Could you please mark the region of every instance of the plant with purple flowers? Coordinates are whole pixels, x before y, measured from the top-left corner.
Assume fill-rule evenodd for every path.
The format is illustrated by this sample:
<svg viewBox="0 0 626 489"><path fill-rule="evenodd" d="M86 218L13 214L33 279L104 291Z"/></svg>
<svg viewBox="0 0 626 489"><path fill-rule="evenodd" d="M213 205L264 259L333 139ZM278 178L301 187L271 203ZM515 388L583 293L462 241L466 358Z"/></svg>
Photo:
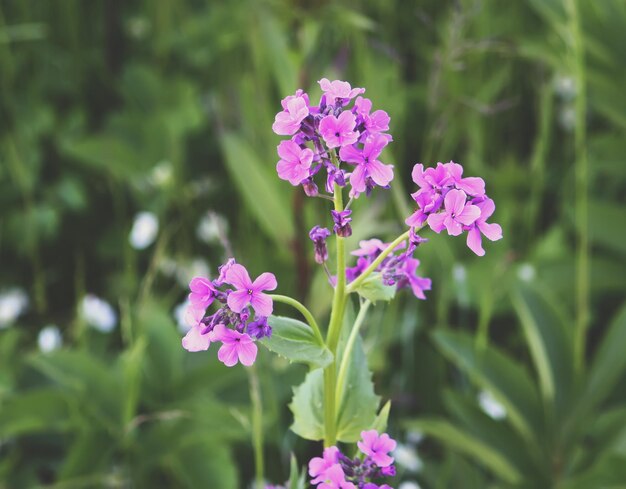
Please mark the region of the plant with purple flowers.
<svg viewBox="0 0 626 489"><path fill-rule="evenodd" d="M375 393L360 336L360 329L372 304L393 299L398 291L409 288L417 299L424 300L432 286L431 279L418 275L419 260L414 255L427 240L417 233L426 225L437 234L445 229L451 237L467 232L467 246L478 255L483 256L482 235L493 241L502 238L501 226L487 222L495 210L495 203L486 195L484 180L476 177L463 177L463 166L452 162L425 169L421 163L414 166L412 176L420 190L411 195L417 205L416 211L406 219L407 229L388 244L377 238L360 241L358 249L350 251L356 262L348 266L345 239L352 234L352 201L364 194L368 197L376 187L388 189L394 176L393 167L378 159L393 138L388 134L390 119L384 110L372 110L372 101L363 97L364 89L351 87L349 82L323 79L318 82L323 93L317 105L311 105L309 95L301 89L281 101L282 109L276 116L272 128L276 134L291 137L278 143L277 177L303 188L306 195L332 201L327 227L316 225L309 231L315 261L324 267L334 293L328 326L324 333L306 306L289 296L266 293L278 287L275 275L265 272L253 281L244 267L231 258L219 270L218 279L194 278L190 283L189 306L186 317L191 328L183 340L183 347L190 351L207 350L212 342L222 342L217 358L230 368L238 363L251 367L255 361L258 351L257 343L293 362L305 363L311 368L303 383L295 389L291 409L295 419L290 429L305 439L325 441L323 457L314 457L309 464L310 481L320 489L391 488L374 481L395 475L392 455L396 443L385 432L390 402L380 409L380 399ZM272 315L274 301L290 305L298 311L305 321ZM261 425L258 421L255 445L258 487L262 487L262 456ZM356 443L362 454L352 459L345 455L335 446L338 442ZM304 480L293 462L289 488L304 487ZM334 233L334 275L328 270L329 252L327 241ZM261 411L257 396L256 412ZM346 192L350 200L343 205Z"/></svg>

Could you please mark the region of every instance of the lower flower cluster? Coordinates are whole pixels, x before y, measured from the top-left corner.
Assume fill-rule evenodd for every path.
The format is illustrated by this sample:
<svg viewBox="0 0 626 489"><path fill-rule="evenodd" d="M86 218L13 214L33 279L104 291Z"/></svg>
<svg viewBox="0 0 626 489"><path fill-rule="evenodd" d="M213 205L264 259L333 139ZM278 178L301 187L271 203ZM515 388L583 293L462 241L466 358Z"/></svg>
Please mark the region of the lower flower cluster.
<svg viewBox="0 0 626 489"><path fill-rule="evenodd" d="M213 341L223 343L218 352L218 359L227 366L233 366L240 362L248 367L254 363L257 353L257 347L253 340L271 335L271 328L266 319L273 311L273 302L271 297L263 292L267 290L274 290L277 286L276 277L271 273L263 273L256 280L252 281L245 267L230 259L219 268L219 276L214 281L204 277L194 277L190 283L189 305L185 317L191 328L182 340L182 345L186 350L194 352L207 350ZM216 303L220 305L215 313L207 315L208 307Z"/></svg>
<svg viewBox="0 0 626 489"><path fill-rule="evenodd" d="M390 485L384 484L378 485L375 481L382 478L395 476L394 458L388 454L396 448L396 442L385 433L379 435L375 429L361 432L361 439L357 444L362 454L353 458L346 456L335 446L326 448L323 453L323 457L314 457L309 463L309 474L311 478L311 483L320 489L392 489Z"/></svg>

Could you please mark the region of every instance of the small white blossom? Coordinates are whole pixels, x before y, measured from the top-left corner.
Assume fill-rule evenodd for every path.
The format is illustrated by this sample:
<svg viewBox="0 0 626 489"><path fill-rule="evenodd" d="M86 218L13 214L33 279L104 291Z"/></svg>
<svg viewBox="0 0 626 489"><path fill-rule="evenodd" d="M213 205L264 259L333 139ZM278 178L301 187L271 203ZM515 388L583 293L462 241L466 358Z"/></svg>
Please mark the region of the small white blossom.
<svg viewBox="0 0 626 489"><path fill-rule="evenodd" d="M141 212L136 215L129 237L129 241L132 247L139 250L145 249L155 241L159 228L159 224L157 216L150 212Z"/></svg>
<svg viewBox="0 0 626 489"><path fill-rule="evenodd" d="M536 275L536 271L534 265L527 263L523 263L525 264L520 265L517 271L517 276L518 274L519 279L525 282L529 282L533 280Z"/></svg>
<svg viewBox="0 0 626 489"><path fill-rule="evenodd" d="M393 453L396 463L403 467L410 472L419 472L423 467L423 463L416 451L412 446L398 443L396 448Z"/></svg>
<svg viewBox="0 0 626 489"><path fill-rule="evenodd" d="M117 323L117 316L115 311L109 303L92 294L88 294L83 299L81 308L83 317L88 324L99 331L105 333L111 332L115 327Z"/></svg>
<svg viewBox="0 0 626 489"><path fill-rule="evenodd" d="M0 294L0 329L6 328L15 322L15 320L27 309L29 302L28 297L24 291L18 288L14 288Z"/></svg>
<svg viewBox="0 0 626 489"><path fill-rule="evenodd" d="M62 336L60 331L58 327L54 325L48 325L42 329L39 333L38 338L38 344L40 351L44 353L48 353L53 351L61 347L62 343Z"/></svg>
<svg viewBox="0 0 626 489"><path fill-rule="evenodd" d="M406 435L407 442L408 442L412 444L417 445L423 441L424 437L424 436L423 432L416 430L409 430Z"/></svg>
<svg viewBox="0 0 626 489"><path fill-rule="evenodd" d="M174 308L173 315L177 323L179 331L182 333L187 333L191 327L191 325L189 322L187 313L190 303L187 299L185 301L179 304Z"/></svg>
<svg viewBox="0 0 626 489"><path fill-rule="evenodd" d="M467 278L467 271L465 267L461 264L455 264L453 267L452 272L453 278L456 282L460 284L465 282Z"/></svg>
<svg viewBox="0 0 626 489"><path fill-rule="evenodd" d="M577 91L576 86L575 80L570 76L563 75L559 75L554 78L553 86L556 93L562 100L568 101L572 100L575 96Z"/></svg>
<svg viewBox="0 0 626 489"><path fill-rule="evenodd" d="M421 486L415 481L403 481L398 487L398 489L421 489Z"/></svg>
<svg viewBox="0 0 626 489"><path fill-rule="evenodd" d="M498 420L504 419L507 415L505 407L498 401L487 391L481 391L478 396L478 400L481 408L485 413L493 419Z"/></svg>
<svg viewBox="0 0 626 489"><path fill-rule="evenodd" d="M157 163L153 168L150 174L149 180L152 185L156 187L165 187L171 182L173 174L172 164L168 161L164 160Z"/></svg>
<svg viewBox="0 0 626 489"><path fill-rule="evenodd" d="M226 233L228 224L225 218L213 212L208 212L199 222L196 231L197 238L208 244L214 243L219 241L221 233Z"/></svg>

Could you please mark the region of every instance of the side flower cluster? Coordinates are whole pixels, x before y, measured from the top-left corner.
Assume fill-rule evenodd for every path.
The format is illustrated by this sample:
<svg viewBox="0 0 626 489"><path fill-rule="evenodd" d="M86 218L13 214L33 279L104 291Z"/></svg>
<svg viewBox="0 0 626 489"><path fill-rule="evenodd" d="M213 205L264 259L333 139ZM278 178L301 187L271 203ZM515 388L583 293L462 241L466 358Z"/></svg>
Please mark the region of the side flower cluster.
<svg viewBox="0 0 626 489"><path fill-rule="evenodd" d="M365 89L352 87L348 82L337 80L331 82L325 78L319 81L323 94L318 105L311 105L308 94L299 89L295 94L287 97L281 101L283 110L276 115L272 129L278 135L291 136L291 139L282 141L277 149L280 159L276 167L279 177L295 186L302 186L308 196L317 196L319 191L313 177L323 169L326 173L325 189L331 194L335 184L343 187L350 183L350 197L355 197L364 192L368 195L375 186L387 188L394 175L392 165L383 164L378 158L392 138L388 133L390 117L384 110L371 111L372 105L370 100L361 96ZM348 171L341 168L341 162L348 163L352 168Z"/></svg>
<svg viewBox="0 0 626 489"><path fill-rule="evenodd" d="M396 442L385 433L380 436L376 430L370 430L361 432L361 440L356 444L363 455L352 458L345 455L336 447L332 446L325 449L322 457L314 457L309 463L309 474L311 478L311 483L319 489L392 489L388 484L379 485L373 481L387 477L393 477L396 472L393 458L388 454L396 448Z"/></svg>
<svg viewBox="0 0 626 489"><path fill-rule="evenodd" d="M445 164L438 163L436 168L424 168L422 164L415 164L412 173L412 180L421 188L411 195L417 204L418 208L406 221L407 225L418 228L427 223L432 230L439 234L445 228L450 236L457 236L466 230L468 247L479 256L486 254L482 246L482 235L493 241L502 239L502 230L499 224L487 223L487 219L492 215L495 209L495 203L485 194L485 184L482 178L474 177L463 177L463 167L459 164L450 162Z"/></svg>
<svg viewBox="0 0 626 489"><path fill-rule="evenodd" d="M431 279L421 277L416 274L420 261L412 256L418 245L427 240L412 232L408 248L403 242L379 264L375 271L381 274L384 285L391 286L395 285L397 289L410 288L415 296L422 300L426 299L424 292L431 289ZM358 257L356 265L346 269L346 278L349 283L353 281L367 269L389 245L378 239L372 239L359 242L360 248L350 253Z"/></svg>
<svg viewBox="0 0 626 489"><path fill-rule="evenodd" d="M182 345L186 350L194 352L207 350L212 342L222 342L217 358L227 366L231 367L240 362L248 367L254 363L257 353L257 346L253 340L271 336L271 328L266 319L273 311L273 300L264 291L273 290L278 286L275 276L268 272L261 274L256 280L252 281L245 267L230 259L219 268L219 277L213 281L203 277L194 277L190 283L189 305L184 318L191 327L182 341ZM211 314L206 314L212 304L219 304L218 310Z"/></svg>

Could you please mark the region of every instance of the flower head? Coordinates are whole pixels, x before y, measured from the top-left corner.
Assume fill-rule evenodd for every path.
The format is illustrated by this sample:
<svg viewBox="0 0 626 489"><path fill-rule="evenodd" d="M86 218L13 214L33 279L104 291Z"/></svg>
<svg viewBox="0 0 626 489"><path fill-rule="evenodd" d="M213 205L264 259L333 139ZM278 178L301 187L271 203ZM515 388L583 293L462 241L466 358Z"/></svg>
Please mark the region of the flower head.
<svg viewBox="0 0 626 489"><path fill-rule="evenodd" d="M352 229L350 223L352 221L351 214L351 210L337 211L331 209L331 213L334 223L333 229L336 235L342 237L349 237L352 233Z"/></svg>
<svg viewBox="0 0 626 489"><path fill-rule="evenodd" d="M319 131L324 140L329 148L334 148L341 147L353 144L359 139L359 133L355 131L356 120L354 115L350 112L342 112L337 118L333 115L328 115L321 120L319 127Z"/></svg>
<svg viewBox="0 0 626 489"><path fill-rule="evenodd" d="M367 139L362 149L352 146L346 146L341 148L340 153L341 160L357 165L350 176L350 182L352 186L351 195L356 195L366 191L369 182L372 188L374 184L384 187L388 186L393 177L393 166L381 163L378 159L382 151L389 142L389 138L381 134L374 134Z"/></svg>
<svg viewBox="0 0 626 489"><path fill-rule="evenodd" d="M271 273L268 272L261 274L253 283L246 269L242 265L233 264L226 273L225 282L234 286L236 290L232 291L228 296L228 305L234 312L241 312L247 305L251 305L257 314L268 317L272 312L273 308L273 300L267 295L262 292L266 290L274 290L277 286L276 277Z"/></svg>
<svg viewBox="0 0 626 489"><path fill-rule="evenodd" d="M289 181L293 185L298 185L303 182L306 178L310 177L310 170L314 155L313 151L307 148L302 148L292 140L281 141L278 147L278 153L281 158L276 167L278 174L281 179Z"/></svg>
<svg viewBox="0 0 626 489"><path fill-rule="evenodd" d="M190 303L196 307L206 309L213 301L215 297L216 289L212 282L206 278L200 277L194 277L189 284L190 293L188 297Z"/></svg>
<svg viewBox="0 0 626 489"><path fill-rule="evenodd" d="M302 122L309 114L308 99L308 95L306 98L301 94L288 97L282 103L284 110L276 115L274 123L272 126L273 131L279 135L293 135L299 130Z"/></svg>
<svg viewBox="0 0 626 489"><path fill-rule="evenodd" d="M393 463L393 458L388 454L396 448L396 442L385 433L380 436L376 430L370 430L361 432L362 440L357 443L358 446L361 451L372 459L374 463L380 467L387 467Z"/></svg>
<svg viewBox="0 0 626 489"><path fill-rule="evenodd" d="M495 210L495 205L492 199L487 198L478 202L474 201L474 205L480 209L480 215L471 226L468 232L467 241L467 246L479 256L483 256L485 252L482 246L482 241L481 234L485 236L492 241L498 240L502 238L502 230L500 225L495 223L487 223L486 220L492 215Z"/></svg>
<svg viewBox="0 0 626 489"><path fill-rule="evenodd" d="M221 341L222 345L218 352L218 359L227 366L231 367L235 365L239 362L246 366L252 365L255 361L258 349L256 345L248 334L238 332L227 328L223 324L218 324L213 331L213 339L216 341Z"/></svg>
<svg viewBox="0 0 626 489"><path fill-rule="evenodd" d="M338 101L341 105L360 94L365 92L365 89L361 88L352 88L348 82L338 80L330 81L325 78L323 78L318 82L324 94L326 104L331 105L336 105Z"/></svg>

